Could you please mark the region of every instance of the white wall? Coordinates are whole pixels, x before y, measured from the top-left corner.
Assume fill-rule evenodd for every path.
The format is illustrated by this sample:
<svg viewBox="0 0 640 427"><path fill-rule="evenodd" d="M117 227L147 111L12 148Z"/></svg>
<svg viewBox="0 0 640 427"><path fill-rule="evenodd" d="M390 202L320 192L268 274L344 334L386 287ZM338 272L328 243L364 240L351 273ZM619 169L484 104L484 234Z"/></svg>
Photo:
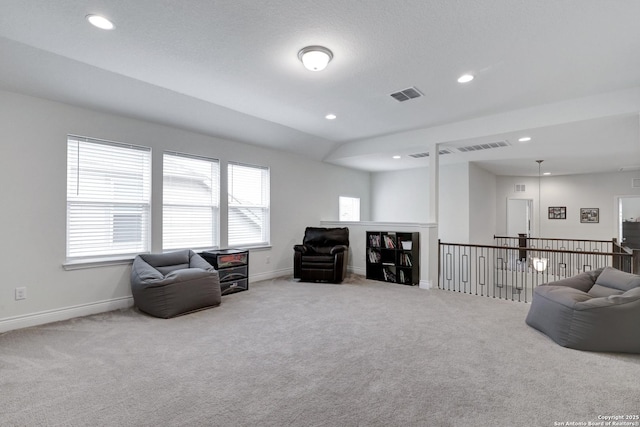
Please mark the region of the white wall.
<svg viewBox="0 0 640 427"><path fill-rule="evenodd" d="M624 198L622 204L622 216L624 220L631 220L632 218L636 221L640 221L640 196L634 196L636 197Z"/></svg>
<svg viewBox="0 0 640 427"><path fill-rule="evenodd" d="M539 210L538 195L538 177L512 177L496 176L496 196L495 200L496 206L496 220L495 224L496 234L502 236L507 235L507 201L509 198L516 199L533 199L531 232L533 236L539 236L539 231L538 214ZM526 191L522 192L515 192L515 184L524 185Z"/></svg>
<svg viewBox="0 0 640 427"><path fill-rule="evenodd" d="M470 212L469 167L469 163L461 163L452 165L440 166L439 189L438 237L442 242L453 243L470 243L470 223L469 218Z"/></svg>
<svg viewBox="0 0 640 427"><path fill-rule="evenodd" d="M496 176L472 163L469 166L469 243L478 244L491 245L495 244L494 240L494 236L496 229Z"/></svg>
<svg viewBox="0 0 640 427"><path fill-rule="evenodd" d="M541 206L541 221L540 237L552 237L584 239L609 240L614 237L618 237L617 224L618 209L617 198L624 195L640 195L640 189L631 187L632 178L637 176L637 172L618 172L610 173L541 177L541 205L538 204L538 177L497 177L496 209L497 215L497 234L504 234L506 230L506 201L508 197L534 198L534 230L538 230L537 226L539 213L538 206ZM580 208L599 208L599 223L580 223L579 212ZM548 219L547 211L550 206L565 206L567 210L567 220ZM527 193L514 193L515 184L526 183ZM533 231L534 236L538 236L538 231Z"/></svg>
<svg viewBox="0 0 640 427"><path fill-rule="evenodd" d="M371 217L372 221L423 223L428 222L429 177L428 168L417 168L405 170L386 172L371 173Z"/></svg>
<svg viewBox="0 0 640 427"><path fill-rule="evenodd" d="M638 178L638 172L624 172L559 176L542 176L541 181L542 204L538 199L538 177L518 177L496 176L473 164L455 164L440 167L440 190L438 236L442 241L456 243L493 244L493 235L506 235L506 204L508 198L533 199L533 217L532 232L533 236L607 240L618 236L617 222L618 208L617 201L619 196L640 196L640 189L631 187L632 178ZM428 221L428 190L429 186L428 167L401 171L373 173L371 182L372 200L371 219L377 221L424 223ZM580 223L579 208L600 208L600 223ZM547 213L549 206L567 206L567 220L549 220ZM525 184L526 192L515 192L515 184ZM631 200L628 209L638 209ZM624 214L636 218L640 214Z"/></svg>
<svg viewBox="0 0 640 427"><path fill-rule="evenodd" d="M493 237L495 220L495 177L490 173L474 165L462 164L442 165L438 168L440 172L438 235L442 241L453 243L479 243L469 240L476 238L483 242L490 236ZM413 169L389 172L372 173L371 185L372 191L372 202L371 213L373 221L394 222L411 222L424 223L428 222L429 187L429 167Z"/></svg>
<svg viewBox="0 0 640 427"><path fill-rule="evenodd" d="M87 308L83 313L109 308L112 301L130 303L129 265L122 265L66 271L61 267L65 260L66 188L66 140L68 133L152 147L152 251L161 251L162 155L164 149L221 159L222 169L231 160L271 167L271 248L251 251L250 276L254 280L292 272L293 244L300 243L306 226L319 224L321 220L338 220L338 196L345 194L361 198L362 220L370 218L370 174L305 159L295 155L216 138L161 125L108 114L8 92L0 91L0 175L3 206L0 210L2 277L0 284L0 326L15 322L24 326L26 318L42 317L43 321L65 317L64 311L83 312L78 307ZM14 301L14 288L27 286L27 300ZM226 241L226 231L221 229L221 242Z"/></svg>

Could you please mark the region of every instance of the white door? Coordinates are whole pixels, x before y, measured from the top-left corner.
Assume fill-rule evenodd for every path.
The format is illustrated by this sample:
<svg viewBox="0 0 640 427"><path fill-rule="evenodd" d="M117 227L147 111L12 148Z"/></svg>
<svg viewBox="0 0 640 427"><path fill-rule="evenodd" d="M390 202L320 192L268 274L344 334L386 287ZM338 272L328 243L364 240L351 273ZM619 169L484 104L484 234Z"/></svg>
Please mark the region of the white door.
<svg viewBox="0 0 640 427"><path fill-rule="evenodd" d="M514 237L518 236L518 234L526 234L528 237L531 233L532 211L533 199L507 199L507 236Z"/></svg>

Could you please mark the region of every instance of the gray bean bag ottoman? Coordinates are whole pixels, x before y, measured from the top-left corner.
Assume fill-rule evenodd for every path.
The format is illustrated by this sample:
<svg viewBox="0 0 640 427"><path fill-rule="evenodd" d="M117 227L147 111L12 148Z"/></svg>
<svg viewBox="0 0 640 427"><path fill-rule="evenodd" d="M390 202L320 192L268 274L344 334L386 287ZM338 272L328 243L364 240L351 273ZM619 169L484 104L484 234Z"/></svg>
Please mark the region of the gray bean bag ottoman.
<svg viewBox="0 0 640 427"><path fill-rule="evenodd" d="M200 256L191 250L185 250L168 253L158 254L144 254L136 256L133 262L131 273L131 287L135 305L142 311L155 317L168 318L205 308L219 305L221 301L221 293L218 272Z"/></svg>
<svg viewBox="0 0 640 427"><path fill-rule="evenodd" d="M581 350L611 352L640 353L640 276L620 271L610 267L583 273L573 277L539 286L534 290L532 302L526 321L528 325L544 333L561 346Z"/></svg>

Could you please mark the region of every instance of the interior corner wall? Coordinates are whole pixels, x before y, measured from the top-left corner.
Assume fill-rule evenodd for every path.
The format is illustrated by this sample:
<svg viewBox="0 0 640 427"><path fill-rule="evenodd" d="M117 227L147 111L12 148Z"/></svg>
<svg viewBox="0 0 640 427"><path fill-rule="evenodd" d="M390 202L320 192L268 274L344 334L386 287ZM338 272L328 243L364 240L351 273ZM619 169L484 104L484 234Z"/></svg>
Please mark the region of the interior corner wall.
<svg viewBox="0 0 640 427"><path fill-rule="evenodd" d="M541 177L541 203L538 205L538 177L497 177L496 213L498 234L506 233L506 201L508 197L534 199L534 236L579 239L610 240L614 237L618 237L617 223L618 214L617 197L622 196L640 196L640 188L632 188L632 179L637 178L638 172L615 172L609 173L551 176ZM580 223L580 208L599 208L599 223ZM548 207L566 207L566 219L548 219ZM516 184L526 184L527 193L518 193L514 191ZM538 223L541 216L540 226Z"/></svg>
<svg viewBox="0 0 640 427"><path fill-rule="evenodd" d="M430 220L428 216L429 190L429 167L422 167L413 169L385 172L372 173L371 184L372 194L371 221L386 222L405 222L426 223ZM470 243L470 193L469 189L470 177L468 163L463 164L443 165L439 167L440 174L438 234L441 240L453 243ZM477 223L486 229L486 223L478 219L473 221L474 227ZM480 211L485 212L487 203L493 205L493 199L489 202L482 201L483 206ZM478 171L473 175L485 177L482 171ZM481 182L487 182L485 178Z"/></svg>
<svg viewBox="0 0 640 427"><path fill-rule="evenodd" d="M117 265L68 271L64 270L66 238L66 150L67 134L73 134L152 147L152 251L161 251L162 169L163 150L169 150L220 159L222 168L230 161L269 166L271 173L271 248L251 251L250 278L265 277L279 272L290 273L292 268L293 244L301 243L305 226L319 225L321 220L338 220L338 195L360 196L363 221L370 219L370 174L304 158L293 154L217 138L162 125L96 111L10 92L0 91L0 175L3 206L0 210L2 277L0 284L0 323L13 319L66 310L72 307L90 306L131 296L129 280L130 265ZM16 301L14 297L15 287L27 287L27 299Z"/></svg>
<svg viewBox="0 0 640 427"><path fill-rule="evenodd" d="M371 173L371 220L379 222L403 222L426 223L428 219L429 187L429 175L427 167L395 171Z"/></svg>

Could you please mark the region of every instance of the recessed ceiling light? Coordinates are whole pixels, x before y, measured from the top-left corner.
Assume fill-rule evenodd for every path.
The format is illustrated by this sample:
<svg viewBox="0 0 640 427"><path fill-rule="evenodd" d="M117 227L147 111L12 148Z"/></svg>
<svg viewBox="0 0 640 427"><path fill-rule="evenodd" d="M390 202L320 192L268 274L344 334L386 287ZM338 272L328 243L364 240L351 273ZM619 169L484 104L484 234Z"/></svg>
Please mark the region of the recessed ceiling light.
<svg viewBox="0 0 640 427"><path fill-rule="evenodd" d="M334 114L328 114L324 117L328 120L333 120L337 118L338 117Z"/></svg>
<svg viewBox="0 0 640 427"><path fill-rule="evenodd" d="M532 138L527 136L528 137L522 137L517 140L520 142L526 142L531 141Z"/></svg>
<svg viewBox="0 0 640 427"><path fill-rule="evenodd" d="M474 78L474 76L470 74L465 74L461 76L460 76L457 81L460 83L467 83L473 80Z"/></svg>
<svg viewBox="0 0 640 427"><path fill-rule="evenodd" d="M551 175L551 172L544 172L543 175Z"/></svg>
<svg viewBox="0 0 640 427"><path fill-rule="evenodd" d="M398 159L402 158L401 157L400 155L394 155L392 158L397 160Z"/></svg>
<svg viewBox="0 0 640 427"><path fill-rule="evenodd" d="M114 28L114 24L109 20L106 18L99 15L91 14L86 16L86 19L93 25L98 28L106 30L110 30Z"/></svg>

